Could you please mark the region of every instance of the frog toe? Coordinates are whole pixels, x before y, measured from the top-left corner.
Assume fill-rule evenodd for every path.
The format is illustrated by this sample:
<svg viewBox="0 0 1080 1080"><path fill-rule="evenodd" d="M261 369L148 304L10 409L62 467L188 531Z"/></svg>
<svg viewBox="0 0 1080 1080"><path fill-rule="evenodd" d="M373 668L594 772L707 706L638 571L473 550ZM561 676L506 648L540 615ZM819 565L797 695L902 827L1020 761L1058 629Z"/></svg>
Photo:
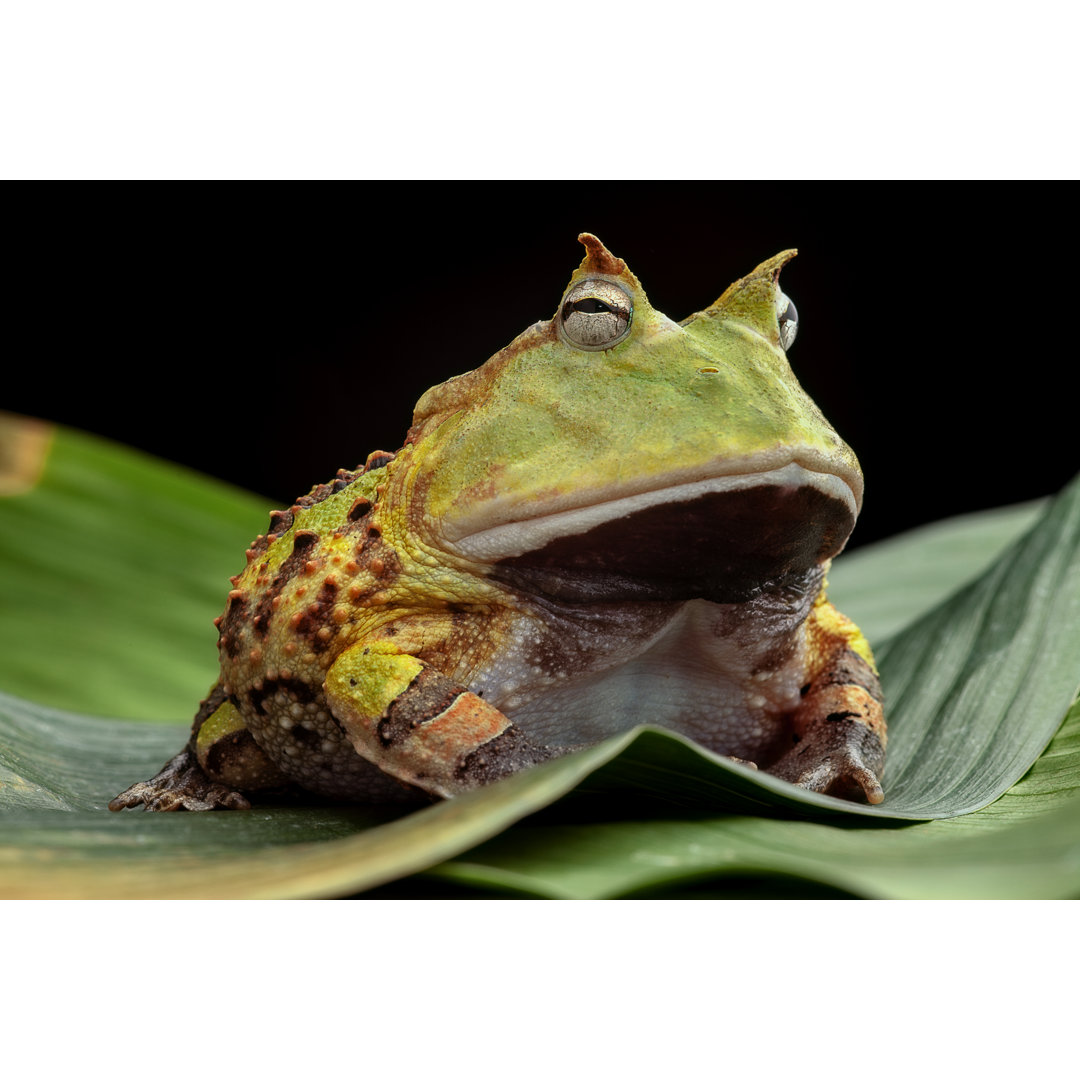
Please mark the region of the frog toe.
<svg viewBox="0 0 1080 1080"><path fill-rule="evenodd" d="M811 791L851 799L862 795L868 803L876 805L884 801L884 794L879 780L874 771L856 756L847 754L818 756L811 751L799 758L796 750L767 770L770 774Z"/></svg>
<svg viewBox="0 0 1080 1080"><path fill-rule="evenodd" d="M810 727L795 746L767 770L771 774L812 791L850 799L864 797L869 804L880 804L885 798L879 778L884 765L884 743L878 731L868 725L855 713L832 713Z"/></svg>
<svg viewBox="0 0 1080 1080"><path fill-rule="evenodd" d="M250 803L239 791L212 780L201 769L193 753L187 748L167 763L161 771L151 780L136 783L110 801L108 807L112 812L143 805L147 811L163 812L183 810L196 811L223 809L241 810L250 808Z"/></svg>

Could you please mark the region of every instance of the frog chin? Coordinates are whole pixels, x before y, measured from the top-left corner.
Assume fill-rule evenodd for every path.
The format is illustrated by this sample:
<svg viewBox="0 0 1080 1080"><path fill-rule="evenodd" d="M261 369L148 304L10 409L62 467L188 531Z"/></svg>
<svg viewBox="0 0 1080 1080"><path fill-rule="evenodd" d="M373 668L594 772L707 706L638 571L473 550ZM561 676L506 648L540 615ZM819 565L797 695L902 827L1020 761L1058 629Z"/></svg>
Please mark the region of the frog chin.
<svg viewBox="0 0 1080 1080"><path fill-rule="evenodd" d="M764 472L725 476L679 484L579 508L499 524L456 541L452 548L469 559L490 565L493 576L523 590L565 600L687 599L700 597L721 602L739 602L768 589L803 580L842 549L858 515L855 493L842 478L791 464Z"/></svg>

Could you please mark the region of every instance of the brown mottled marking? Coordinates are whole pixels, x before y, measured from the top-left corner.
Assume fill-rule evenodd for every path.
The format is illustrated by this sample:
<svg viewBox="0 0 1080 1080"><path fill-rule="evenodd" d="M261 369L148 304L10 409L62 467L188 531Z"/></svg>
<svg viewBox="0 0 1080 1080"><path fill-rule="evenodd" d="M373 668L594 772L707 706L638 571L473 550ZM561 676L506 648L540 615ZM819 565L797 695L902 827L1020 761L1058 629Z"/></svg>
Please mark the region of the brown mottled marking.
<svg viewBox="0 0 1080 1080"><path fill-rule="evenodd" d="M267 536L275 538L282 535L288 531L292 526L294 518L291 510L273 510L270 514L270 527Z"/></svg>
<svg viewBox="0 0 1080 1080"><path fill-rule="evenodd" d="M322 737L318 732L311 728L304 727L302 723L297 723L291 728L289 733L295 741L309 748L313 748L322 742Z"/></svg>
<svg viewBox="0 0 1080 1080"><path fill-rule="evenodd" d="M291 625L297 634L304 636L308 641L312 650L317 653L324 651L334 636L331 624L336 625L334 618L334 608L337 600L338 586L330 577L323 581L316 599L306 605L302 612L295 613L291 620Z"/></svg>
<svg viewBox="0 0 1080 1080"><path fill-rule="evenodd" d="M323 501L344 488L357 479L365 470L359 468L351 471L339 469L335 479L329 483L321 483L314 486L308 494L298 498L293 508L294 514L297 510L309 508Z"/></svg>
<svg viewBox="0 0 1080 1080"><path fill-rule="evenodd" d="M265 593L260 598L253 612L251 623L254 634L259 637L265 639L268 634L272 615L276 609L273 601L278 598Z"/></svg>
<svg viewBox="0 0 1080 1080"><path fill-rule="evenodd" d="M371 511L372 505L369 499L361 496L356 498L347 513L347 517L350 522L358 522Z"/></svg>
<svg viewBox="0 0 1080 1080"><path fill-rule="evenodd" d="M269 631L273 613L277 611L280 605L280 595L285 586L309 561L308 552L319 543L319 534L309 530L298 530L294 535L292 551L280 567L272 583L262 593L252 615L252 629L259 637L265 639ZM228 651L231 659L236 654Z"/></svg>
<svg viewBox="0 0 1080 1080"><path fill-rule="evenodd" d="M287 583L298 571L302 562L306 565L308 551L318 543L318 534L309 530L298 530L294 537L292 552L282 564L269 588L262 592L252 614L252 630L261 638L265 639L269 632L272 616L280 605L280 594Z"/></svg>
<svg viewBox="0 0 1080 1080"><path fill-rule="evenodd" d="M396 457L395 453L383 451L375 451L369 454L361 473L365 473L379 469L384 467Z"/></svg>
<svg viewBox="0 0 1080 1080"><path fill-rule="evenodd" d="M827 672L817 680L815 687L852 685L864 689L876 702L881 702L883 698L879 677L865 660L851 649L846 649L837 658ZM803 690L804 695L808 687Z"/></svg>
<svg viewBox="0 0 1080 1080"><path fill-rule="evenodd" d="M247 792L285 785L290 781L271 762L257 745L250 731L245 728L218 739L210 746L200 760L200 765L210 779L230 787L243 787Z"/></svg>
<svg viewBox="0 0 1080 1080"><path fill-rule="evenodd" d="M235 659L242 647L242 634L248 620L249 605L247 600L237 589L229 594L228 604L220 626L219 639L222 648L230 659Z"/></svg>
<svg viewBox="0 0 1080 1080"><path fill-rule="evenodd" d="M293 513L289 510L283 510L275 509L270 512L270 526L266 535L259 535L251 544L245 554L249 564L268 551L270 543L286 533L293 526Z"/></svg>
<svg viewBox="0 0 1080 1080"><path fill-rule="evenodd" d="M474 787L489 783L518 771L523 768L549 760L568 752L565 750L539 746L531 742L519 728L511 726L491 740L463 758L455 770L455 777L464 787Z"/></svg>
<svg viewBox="0 0 1080 1080"><path fill-rule="evenodd" d="M408 736L414 728L436 717L449 707L465 691L452 680L434 668L424 667L409 686L392 701L376 727L381 744L390 746Z"/></svg>
<svg viewBox="0 0 1080 1080"><path fill-rule="evenodd" d="M293 542L293 547L289 557L283 565L282 570L292 559L295 565L302 561L306 561L309 549L318 545L320 538L317 532L310 530L298 530L294 533Z"/></svg>
<svg viewBox="0 0 1080 1080"><path fill-rule="evenodd" d="M247 699L251 709L265 716L270 710L263 705L266 701L283 692L291 701L306 704L316 700L317 694L310 684L298 679L282 677L276 679L267 677L257 684L248 692Z"/></svg>
<svg viewBox="0 0 1080 1080"><path fill-rule="evenodd" d="M317 484L305 495L299 497L290 509L285 510L277 509L270 511L270 526L266 536L258 536L251 546L249 560L265 552L270 542L285 534L293 525L296 512L314 506L340 491L356 480L364 470L359 467L351 471L339 469L334 480L328 483Z"/></svg>
<svg viewBox="0 0 1080 1080"><path fill-rule="evenodd" d="M383 542L381 535L377 529L370 529L366 538L357 542L352 558L345 568L351 572L366 571L376 579L376 587L379 580L392 579L401 574L401 561L395 550ZM371 594L374 589L352 585L349 590L349 595L354 601Z"/></svg>

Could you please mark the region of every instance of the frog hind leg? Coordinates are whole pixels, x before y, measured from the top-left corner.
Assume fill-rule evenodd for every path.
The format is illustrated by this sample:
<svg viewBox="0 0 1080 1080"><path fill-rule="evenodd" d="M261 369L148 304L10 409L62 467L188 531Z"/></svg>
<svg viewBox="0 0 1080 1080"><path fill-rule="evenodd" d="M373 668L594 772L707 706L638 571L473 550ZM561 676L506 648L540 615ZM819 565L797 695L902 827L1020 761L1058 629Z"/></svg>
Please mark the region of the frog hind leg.
<svg viewBox="0 0 1080 1080"><path fill-rule="evenodd" d="M328 671L325 686L327 702L357 753L397 779L437 796L451 797L563 754L566 750L535 745L504 713L429 665L388 642L358 643L341 654Z"/></svg>
<svg viewBox="0 0 1080 1080"><path fill-rule="evenodd" d="M240 792L285 786L289 782L257 746L234 704L218 685L202 703L194 721L191 739L185 748L168 762L152 779L132 785L109 802L108 809L116 811L142 805L149 811L248 809L251 802Z"/></svg>
<svg viewBox="0 0 1080 1080"><path fill-rule="evenodd" d="M850 798L862 795L870 804L879 804L885 799L880 781L885 761L886 732L880 683L867 643L855 625L826 603L815 608L809 630L809 649L816 673L803 689L802 700L792 717L792 747L766 770L773 775L814 791Z"/></svg>

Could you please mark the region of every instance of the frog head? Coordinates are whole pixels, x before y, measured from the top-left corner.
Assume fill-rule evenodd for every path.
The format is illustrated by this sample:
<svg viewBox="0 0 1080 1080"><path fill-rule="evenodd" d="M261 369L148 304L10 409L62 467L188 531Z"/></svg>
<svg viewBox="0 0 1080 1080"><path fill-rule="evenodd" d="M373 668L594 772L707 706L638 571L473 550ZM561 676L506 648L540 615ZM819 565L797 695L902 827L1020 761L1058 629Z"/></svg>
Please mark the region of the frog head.
<svg viewBox="0 0 1080 1080"><path fill-rule="evenodd" d="M842 549L861 505L862 477L856 458L799 385L785 355L795 337L796 309L778 288L779 272L796 251L781 252L729 287L712 305L677 324L651 306L637 277L593 235L579 236L587 251L550 320L533 325L482 367L428 390L418 404L407 445L412 450L408 481L412 531L440 550L523 587L564 600L701 597L733 602L753 596L764 586L806 576Z"/></svg>

